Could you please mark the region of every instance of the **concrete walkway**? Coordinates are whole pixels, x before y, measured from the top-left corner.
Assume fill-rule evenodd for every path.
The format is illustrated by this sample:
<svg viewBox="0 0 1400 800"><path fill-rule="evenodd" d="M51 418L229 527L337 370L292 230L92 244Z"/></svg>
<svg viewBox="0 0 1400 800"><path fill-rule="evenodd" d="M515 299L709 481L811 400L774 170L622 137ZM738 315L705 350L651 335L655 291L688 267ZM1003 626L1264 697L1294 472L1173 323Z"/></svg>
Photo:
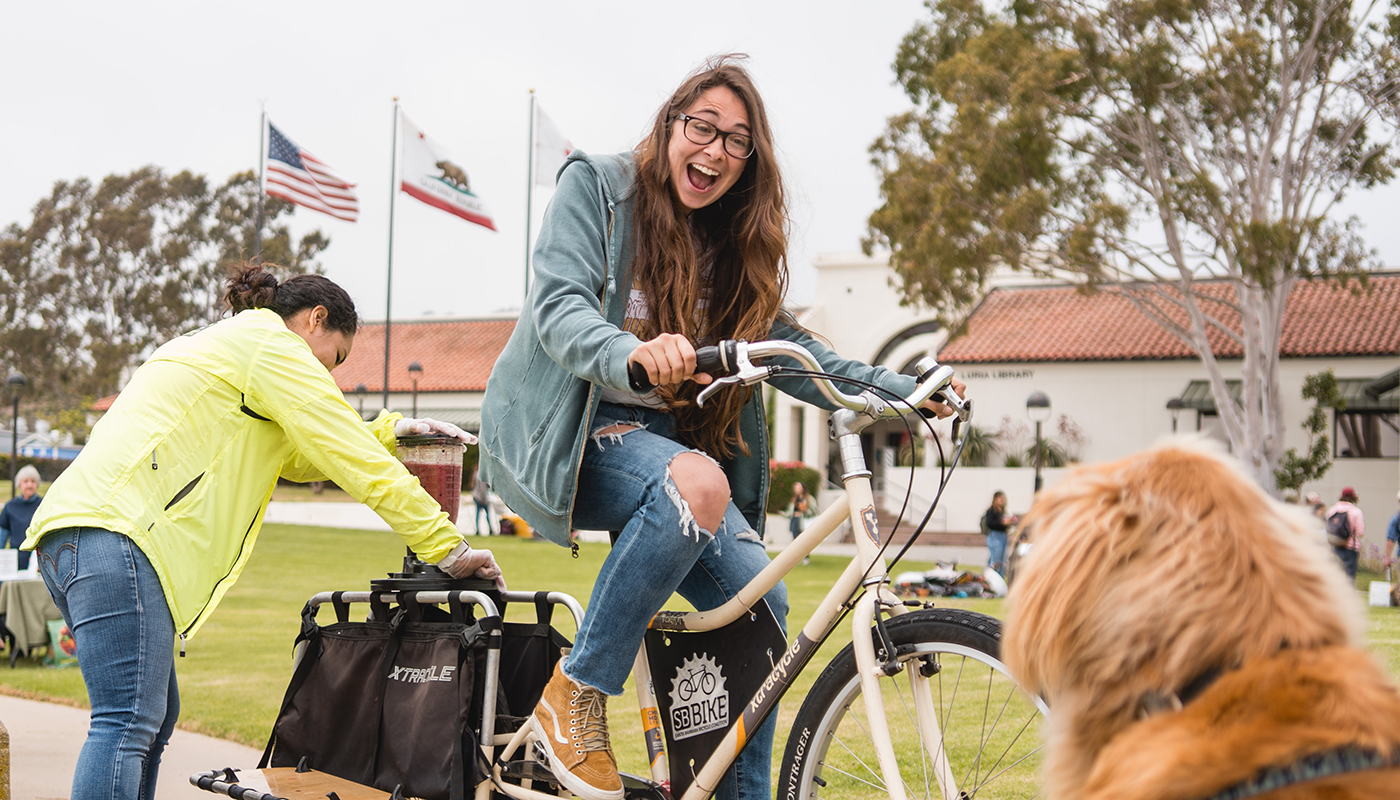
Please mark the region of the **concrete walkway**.
<svg viewBox="0 0 1400 800"><path fill-rule="evenodd" d="M11 796L15 800L48 800L69 798L78 754L86 737L89 721L88 710L0 695L0 720L8 730L10 740ZM158 777L157 796L163 800L195 800L214 796L191 785L188 779L194 773L231 766L240 769L256 767L262 751L226 741L177 729L165 752Z"/></svg>

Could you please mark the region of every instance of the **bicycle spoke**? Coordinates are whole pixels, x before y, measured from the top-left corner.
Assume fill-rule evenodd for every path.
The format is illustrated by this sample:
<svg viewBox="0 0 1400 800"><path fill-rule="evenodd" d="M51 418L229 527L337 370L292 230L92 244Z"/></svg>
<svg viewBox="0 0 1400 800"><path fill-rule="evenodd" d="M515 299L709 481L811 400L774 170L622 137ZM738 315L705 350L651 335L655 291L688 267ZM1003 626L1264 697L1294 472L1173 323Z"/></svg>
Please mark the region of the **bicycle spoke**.
<svg viewBox="0 0 1400 800"><path fill-rule="evenodd" d="M833 741L835 741L850 755L852 759L869 773L875 775L883 777L877 769L873 769L843 741L838 737L833 735ZM863 732L867 741L873 741L873 737L868 728L865 726L863 718L854 714L847 714L860 728L861 732Z"/></svg>

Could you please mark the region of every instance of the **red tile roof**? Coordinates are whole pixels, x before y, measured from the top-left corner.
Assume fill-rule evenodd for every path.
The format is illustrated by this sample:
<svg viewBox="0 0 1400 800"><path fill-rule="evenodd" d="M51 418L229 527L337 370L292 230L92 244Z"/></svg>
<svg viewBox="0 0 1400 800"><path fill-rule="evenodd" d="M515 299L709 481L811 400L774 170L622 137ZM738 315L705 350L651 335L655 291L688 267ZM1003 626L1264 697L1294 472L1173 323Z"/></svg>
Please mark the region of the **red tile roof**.
<svg viewBox="0 0 1400 800"><path fill-rule="evenodd" d="M115 394L98 399L94 402L91 410L104 412L110 409L110 408L117 398L118 394Z"/></svg>
<svg viewBox="0 0 1400 800"><path fill-rule="evenodd" d="M1144 360L1195 359L1196 353L1145 315L1115 288L1085 295L1072 286L994 288L968 318L965 332L943 347L938 359L953 363ZM1354 280L1345 288L1330 280L1300 281L1293 288L1284 318L1281 353L1285 357L1400 355L1400 272L1372 274L1368 290L1358 293L1359 285ZM1241 346L1215 329L1207 333L1218 358L1241 358ZM1222 281L1196 284L1201 296L1234 300L1232 284ZM1238 330L1238 315L1222 305L1206 301L1201 306Z"/></svg>
<svg viewBox="0 0 1400 800"><path fill-rule="evenodd" d="M516 325L516 319L479 320L393 322L390 331L392 339L390 348L389 389L393 392L410 392L413 386L407 365L416 361L423 367L417 385L420 392L484 392L491 369ZM353 392L358 384L364 384L370 394L383 392L384 324L364 325L356 336L350 357L331 373L342 391Z"/></svg>

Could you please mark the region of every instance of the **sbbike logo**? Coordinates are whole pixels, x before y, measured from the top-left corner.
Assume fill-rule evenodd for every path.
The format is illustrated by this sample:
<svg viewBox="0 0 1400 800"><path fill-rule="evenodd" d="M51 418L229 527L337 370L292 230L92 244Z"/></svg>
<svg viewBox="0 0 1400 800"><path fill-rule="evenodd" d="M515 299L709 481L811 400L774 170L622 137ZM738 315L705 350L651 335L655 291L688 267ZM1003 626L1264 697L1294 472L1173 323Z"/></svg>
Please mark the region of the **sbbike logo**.
<svg viewBox="0 0 1400 800"><path fill-rule="evenodd" d="M686 659L678 669L672 681L670 719L673 739L680 740L715 730L727 728L729 724L729 693L726 688L726 680L715 661L706 654L699 654L695 657Z"/></svg>
<svg viewBox="0 0 1400 800"><path fill-rule="evenodd" d="M454 680L455 666L434 666L424 669L394 666L387 679L410 683L423 683L435 681L449 682Z"/></svg>

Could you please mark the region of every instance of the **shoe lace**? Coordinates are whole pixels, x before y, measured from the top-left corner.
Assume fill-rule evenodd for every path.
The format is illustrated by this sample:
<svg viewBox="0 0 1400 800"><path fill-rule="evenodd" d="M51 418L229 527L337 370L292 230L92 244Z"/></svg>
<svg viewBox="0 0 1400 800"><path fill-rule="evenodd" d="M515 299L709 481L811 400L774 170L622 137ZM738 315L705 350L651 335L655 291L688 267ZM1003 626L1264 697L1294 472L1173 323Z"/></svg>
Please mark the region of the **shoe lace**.
<svg viewBox="0 0 1400 800"><path fill-rule="evenodd" d="M581 687L578 705L581 715L580 724L580 745L584 751L603 751L611 754L611 750L606 715L606 696L600 691L590 687Z"/></svg>

